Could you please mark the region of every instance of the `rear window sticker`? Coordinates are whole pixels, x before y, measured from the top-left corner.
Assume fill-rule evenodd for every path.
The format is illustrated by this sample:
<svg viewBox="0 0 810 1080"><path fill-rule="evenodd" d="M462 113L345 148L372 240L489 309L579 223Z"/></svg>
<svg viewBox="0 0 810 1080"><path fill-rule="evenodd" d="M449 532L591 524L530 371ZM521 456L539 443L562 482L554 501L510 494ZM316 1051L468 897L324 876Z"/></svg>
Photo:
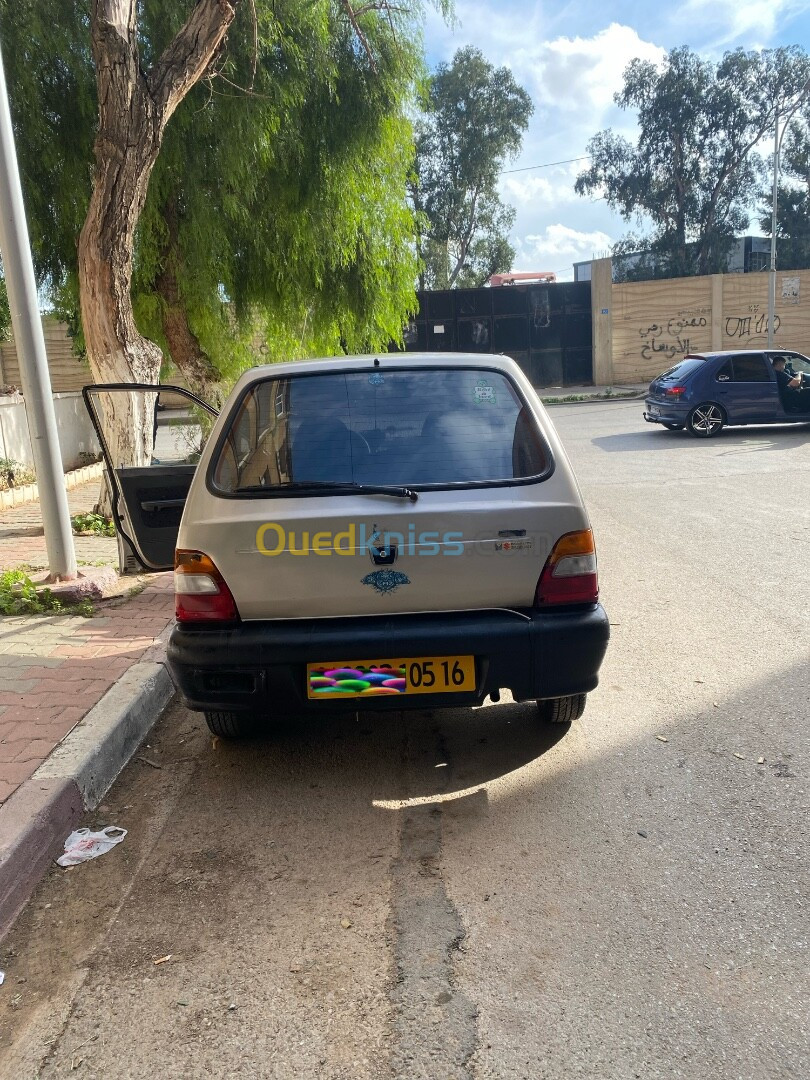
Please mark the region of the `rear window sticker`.
<svg viewBox="0 0 810 1080"><path fill-rule="evenodd" d="M479 404L489 403L492 404L497 404L497 397L495 387L490 384L484 379L479 379L474 387L474 403Z"/></svg>
<svg viewBox="0 0 810 1080"><path fill-rule="evenodd" d="M383 385L385 381L385 376L381 373L374 373L369 376L368 381L372 386L376 386Z"/></svg>

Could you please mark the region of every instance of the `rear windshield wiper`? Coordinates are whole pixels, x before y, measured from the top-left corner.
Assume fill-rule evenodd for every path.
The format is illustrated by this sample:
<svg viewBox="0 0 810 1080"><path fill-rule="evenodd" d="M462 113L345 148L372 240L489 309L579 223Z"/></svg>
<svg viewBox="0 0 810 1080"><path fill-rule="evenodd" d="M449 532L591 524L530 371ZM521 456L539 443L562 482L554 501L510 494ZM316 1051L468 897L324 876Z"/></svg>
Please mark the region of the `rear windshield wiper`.
<svg viewBox="0 0 810 1080"><path fill-rule="evenodd" d="M261 485L252 485L237 488L233 494L265 494L282 495L286 492L317 491L344 491L354 493L390 495L399 498L406 498L413 502L418 501L418 492L411 488L403 486L367 484L348 482L299 481L284 484L267 486Z"/></svg>

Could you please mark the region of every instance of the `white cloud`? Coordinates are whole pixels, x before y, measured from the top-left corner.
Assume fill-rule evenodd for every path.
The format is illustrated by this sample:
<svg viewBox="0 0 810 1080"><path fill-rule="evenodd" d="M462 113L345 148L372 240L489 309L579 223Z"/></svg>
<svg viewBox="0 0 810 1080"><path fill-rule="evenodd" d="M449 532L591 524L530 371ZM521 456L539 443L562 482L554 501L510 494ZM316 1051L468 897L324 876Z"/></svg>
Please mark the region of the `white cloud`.
<svg viewBox="0 0 810 1080"><path fill-rule="evenodd" d="M810 10L809 0L688 0L677 12L678 22L682 25L700 25L714 47L728 46L745 37L745 48L761 47L770 41L780 25L789 19Z"/></svg>
<svg viewBox="0 0 810 1080"><path fill-rule="evenodd" d="M467 44L475 44L493 65L509 67L534 100L537 116L556 110L588 115L598 123L598 115L612 109L612 95L622 86L622 74L627 64L637 57L658 63L665 54L665 48L642 39L632 27L613 21L589 36L559 36L550 40L543 38L550 20L543 17L541 3L512 3L495 6L485 2L468 0L457 5L461 26L454 31L443 25L436 15L428 19L426 46L430 55L449 61L456 50ZM689 0L700 4L705 0Z"/></svg>
<svg viewBox="0 0 810 1080"><path fill-rule="evenodd" d="M536 172L531 170L503 175L499 190L504 201L518 208L535 206L541 203L545 210L581 201L574 191L574 183L577 175L587 164L587 160L577 161Z"/></svg>
<svg viewBox="0 0 810 1080"><path fill-rule="evenodd" d="M501 183L501 196L503 200L515 206L530 205L541 201L545 206L561 201L560 196L564 191L545 176L531 175L527 173L524 178L517 178L507 177Z"/></svg>
<svg viewBox="0 0 810 1080"><path fill-rule="evenodd" d="M623 85L623 72L630 61L636 58L659 63L665 55L664 48L641 39L635 29L616 23L611 24L591 37L561 37L529 47L521 47L513 57L512 66L516 76L529 90L535 102L538 115L543 116L553 110L588 118L588 127L597 130L603 117L614 110L613 96Z"/></svg>
<svg viewBox="0 0 810 1080"><path fill-rule="evenodd" d="M542 233L527 235L517 242L516 262L525 270L558 270L573 262L586 260L604 253L612 247L613 241L609 235L599 230L588 232L580 231L562 224L553 224L545 227Z"/></svg>
<svg viewBox="0 0 810 1080"><path fill-rule="evenodd" d="M494 0L456 0L455 6L456 26L448 26L437 12L428 9L425 25L425 47L432 64L437 59L449 61L456 50L468 44L478 46L490 62L500 65L507 63L514 48L526 39L541 40L548 23L543 17L541 3L528 0L509 0L505 3Z"/></svg>

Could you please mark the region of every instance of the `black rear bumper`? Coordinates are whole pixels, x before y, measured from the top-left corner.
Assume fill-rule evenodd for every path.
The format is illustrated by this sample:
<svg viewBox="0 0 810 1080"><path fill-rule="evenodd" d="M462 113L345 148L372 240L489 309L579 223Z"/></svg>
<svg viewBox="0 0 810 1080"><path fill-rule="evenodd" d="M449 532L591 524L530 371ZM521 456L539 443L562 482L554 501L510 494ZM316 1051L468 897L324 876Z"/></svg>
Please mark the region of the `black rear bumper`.
<svg viewBox="0 0 810 1080"><path fill-rule="evenodd" d="M168 661L172 676L188 706L202 710L229 710L342 712L368 706L357 699L309 701L306 696L306 663L335 662L438 656L474 655L476 659L476 691L456 694L422 694L398 697L374 697L373 709L420 708L481 703L491 692L508 688L516 701L567 696L595 689L609 637L609 622L601 605L551 612L478 611L451 613L242 623L221 629L176 624L168 644Z"/></svg>
<svg viewBox="0 0 810 1080"><path fill-rule="evenodd" d="M689 405L677 405L673 403L664 403L647 399L643 413L643 418L649 423L686 425L690 409ZM653 407L658 412L652 412Z"/></svg>

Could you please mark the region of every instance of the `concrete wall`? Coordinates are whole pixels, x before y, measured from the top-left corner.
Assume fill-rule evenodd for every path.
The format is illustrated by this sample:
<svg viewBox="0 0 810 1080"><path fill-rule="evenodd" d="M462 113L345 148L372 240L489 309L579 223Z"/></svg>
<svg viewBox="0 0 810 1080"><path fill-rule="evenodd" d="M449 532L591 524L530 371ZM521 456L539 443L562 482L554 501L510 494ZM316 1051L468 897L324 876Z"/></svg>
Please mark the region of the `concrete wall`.
<svg viewBox="0 0 810 1080"><path fill-rule="evenodd" d="M79 390L85 385L93 381L88 364L75 355L66 325L50 316L43 316L42 324L52 388L54 393ZM0 392L5 385L21 387L18 359L14 339L0 344Z"/></svg>
<svg viewBox="0 0 810 1080"><path fill-rule="evenodd" d="M97 454L100 449L80 393L54 393L54 400L62 463L65 470L73 469L83 463L80 459L81 453ZM0 397L0 457L6 457L33 466L33 459L24 404L23 400Z"/></svg>
<svg viewBox="0 0 810 1080"><path fill-rule="evenodd" d="M610 259L593 262L594 380L603 384L648 382L688 352L767 347L768 273L730 274L611 285L611 303L605 300L605 286L596 284L605 277ZM810 353L810 270L777 272L774 330L774 346ZM611 312L607 318L601 313L606 307Z"/></svg>

